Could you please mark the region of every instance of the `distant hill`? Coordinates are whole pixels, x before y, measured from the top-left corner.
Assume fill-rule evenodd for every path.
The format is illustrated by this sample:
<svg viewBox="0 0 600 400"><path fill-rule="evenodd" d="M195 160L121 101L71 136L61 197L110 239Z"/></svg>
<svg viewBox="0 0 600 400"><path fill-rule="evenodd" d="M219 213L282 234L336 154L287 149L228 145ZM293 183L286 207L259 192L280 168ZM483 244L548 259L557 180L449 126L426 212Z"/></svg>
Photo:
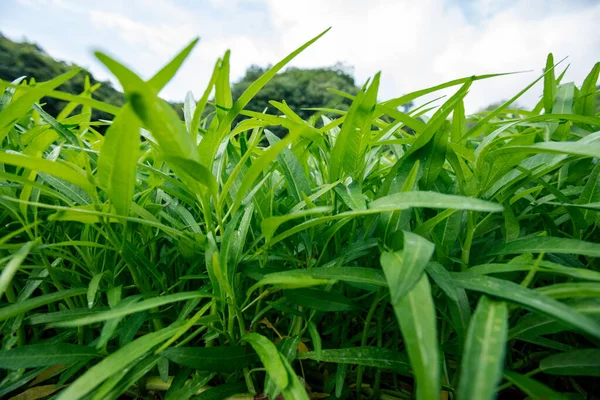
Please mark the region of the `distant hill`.
<svg viewBox="0 0 600 400"><path fill-rule="evenodd" d="M14 42L0 34L0 80L11 81L22 76L33 78L39 82L49 80L74 68L76 65L54 59L36 44ZM100 82L101 86L94 92L93 97L101 101L117 106L123 105L124 99L123 94L114 88L110 82ZM89 76L92 86L98 82L89 71L83 69L83 71L57 89L77 95L83 91L85 76ZM56 117L67 102L51 98L44 98L45 110ZM113 119L110 115L94 109L92 119Z"/></svg>
<svg viewBox="0 0 600 400"><path fill-rule="evenodd" d="M78 65L56 60L36 44L24 42L20 43L12 41L0 33L0 80L11 81L22 76L33 78L38 82L47 81L76 67ZM58 90L74 94L83 92L85 76L89 76L91 85L101 82L101 86L93 93L93 98L119 107L125 102L123 93L115 89L109 81L98 81L86 68L75 77L59 87ZM51 98L44 98L44 109L52 115L57 116L67 102ZM94 109L92 116L92 120L103 119L112 119L111 115ZM171 103L181 117L183 117L182 103Z"/></svg>

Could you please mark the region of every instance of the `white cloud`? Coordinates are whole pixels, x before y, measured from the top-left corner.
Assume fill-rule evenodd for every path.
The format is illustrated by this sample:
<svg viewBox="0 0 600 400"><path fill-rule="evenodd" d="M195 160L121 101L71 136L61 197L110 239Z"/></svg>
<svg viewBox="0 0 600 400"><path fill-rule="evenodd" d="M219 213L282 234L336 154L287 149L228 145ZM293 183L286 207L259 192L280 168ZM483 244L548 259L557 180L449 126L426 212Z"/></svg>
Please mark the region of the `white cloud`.
<svg viewBox="0 0 600 400"><path fill-rule="evenodd" d="M472 23L457 5L440 0L407 1L383 0L374 1L308 0L301 2L286 2L268 0L271 18L280 38L285 38L286 43L301 43L323 27L333 25L333 30L297 61L299 65L327 65L342 60L354 65L358 80L362 81L382 69L381 95L386 98L399 96L405 93L460 77L469 75L534 69L539 72L544 66L547 53L553 50L556 60L568 55L572 65L566 78L581 82L600 54L600 37L597 33L597 22L600 18L600 4L583 7L564 7L556 1L533 0L525 2L506 2L500 10L488 1L479 1L473 12L484 19ZM474 111L498 100L510 98L537 76L537 72L476 82L466 100L467 109ZM518 102L532 106L536 101L538 92L531 91Z"/></svg>
<svg viewBox="0 0 600 400"><path fill-rule="evenodd" d="M151 51L160 57L166 57L172 54L173 50L181 46L190 38L195 36L195 30L189 25L179 25L162 23L157 25L139 22L123 15L117 13L98 10L89 10L89 16L91 21L99 30L110 30L116 32L121 39L130 45L141 46L142 49Z"/></svg>
<svg viewBox="0 0 600 400"><path fill-rule="evenodd" d="M205 0L200 2L167 0L82 2L71 0L16 0L26 5L26 14L34 9L57 10L59 21L69 15L84 24L79 41L85 40L90 48L103 48L147 78L161 67L180 49L198 34L201 41L179 73L162 93L168 99L181 100L190 88L198 97L207 83L215 62L227 49L231 49L231 80L241 77L248 66L273 64L330 25L333 29L293 61L292 65L306 67L328 66L340 61L353 66L358 84L382 70L380 99L390 98L460 77L487 73L529 70L533 72L475 82L466 100L467 110L473 112L491 103L511 97L539 75L548 52L553 51L556 61L568 55L571 66L564 80L580 84L600 55L600 36L597 32L597 23L600 19L600 3L586 0L418 0L306 0L300 1L262 0ZM80 52L69 59L69 38L64 38L59 49L64 58L91 66L94 73L106 76L106 72L90 57L82 57ZM539 86L525 95L517 102L530 106L536 103L540 92ZM60 30L44 31L48 35L63 35ZM9 26L5 31L18 32L18 26ZM29 37L44 44L45 37ZM59 46L49 41L49 51Z"/></svg>

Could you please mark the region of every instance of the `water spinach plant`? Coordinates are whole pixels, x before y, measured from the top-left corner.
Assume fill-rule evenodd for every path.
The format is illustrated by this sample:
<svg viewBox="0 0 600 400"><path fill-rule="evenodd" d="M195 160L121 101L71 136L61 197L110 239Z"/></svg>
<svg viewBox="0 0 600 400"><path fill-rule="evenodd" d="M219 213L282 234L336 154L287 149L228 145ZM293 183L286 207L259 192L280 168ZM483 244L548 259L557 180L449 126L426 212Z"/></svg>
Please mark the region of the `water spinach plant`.
<svg viewBox="0 0 600 400"><path fill-rule="evenodd" d="M159 94L197 44L195 40L147 81L111 57L99 52L95 55L122 84L127 102L120 108L93 99L95 87L88 84L79 96L60 92L59 87L78 73L77 69L43 83L24 78L0 84L0 290L0 398L113 399L124 398L165 399L399 399L584 398L600 392L600 296L600 121L597 100L598 63L580 86L563 80L565 67L549 56L542 74L512 98L493 110L465 116L464 100L471 86L485 79L512 79L501 74L464 77L382 102L378 97L380 74L373 76L358 93L335 93L352 101L350 110L318 109L305 121L280 99L272 99L275 115L244 110L251 100L282 68L325 33L321 33L265 72L238 99L231 98L229 51L217 63L204 93L186 95L183 122ZM538 81L544 87L539 102L531 111L513 107L515 101ZM404 113L399 106L446 88L454 93ZM43 111L45 96L69 102L58 116ZM92 109L114 115L112 121L91 121ZM271 129L279 125L288 133L278 138Z"/></svg>

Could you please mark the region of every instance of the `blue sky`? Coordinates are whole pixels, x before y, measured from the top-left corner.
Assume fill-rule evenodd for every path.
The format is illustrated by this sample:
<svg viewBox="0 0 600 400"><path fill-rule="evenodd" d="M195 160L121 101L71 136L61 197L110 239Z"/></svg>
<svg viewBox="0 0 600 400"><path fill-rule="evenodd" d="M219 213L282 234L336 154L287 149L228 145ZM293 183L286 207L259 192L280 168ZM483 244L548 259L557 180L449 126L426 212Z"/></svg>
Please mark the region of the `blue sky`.
<svg viewBox="0 0 600 400"><path fill-rule="evenodd" d="M292 63L296 67L320 67L342 62L354 67L357 82L361 84L378 71L382 70L381 99L396 97L408 92L467 75L522 70L534 71L475 83L466 100L467 111L475 111L493 102L510 97L536 78L544 65L546 54L552 50L557 60L569 56L564 65L571 64L564 80L580 83L600 57L600 36L597 25L600 20L600 0L348 0L132 0L128 1L108 0L1 0L0 5L0 32L15 40L26 38L41 45L52 56L88 67L99 79L110 79L110 74L93 58L93 49L101 49L123 61L144 77L149 77L175 53L197 35L201 41L180 72L161 94L170 100L182 100L189 89L198 97L207 83L215 60L230 48L232 52L232 81L240 77L250 64L274 64L295 48L329 26L334 28ZM521 99L519 103L531 106L537 102L540 90L535 88Z"/></svg>

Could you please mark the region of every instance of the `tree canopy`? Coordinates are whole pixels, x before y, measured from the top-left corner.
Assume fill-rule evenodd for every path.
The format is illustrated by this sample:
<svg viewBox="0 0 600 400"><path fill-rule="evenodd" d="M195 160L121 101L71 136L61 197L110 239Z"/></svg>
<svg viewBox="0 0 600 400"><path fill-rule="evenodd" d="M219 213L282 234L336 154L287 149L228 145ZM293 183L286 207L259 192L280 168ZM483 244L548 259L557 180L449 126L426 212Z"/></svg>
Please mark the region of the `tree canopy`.
<svg viewBox="0 0 600 400"><path fill-rule="evenodd" d="M336 108L340 110L347 110L351 101L327 90L333 89L354 95L359 91L350 68L341 64L329 67L309 69L289 68L274 77L253 99L246 107L250 111L262 112L266 109L267 113L274 114L280 113L269 103L270 100L285 101L290 108L303 119L307 119L316 112L309 108ZM232 95L235 100L248 88L248 86L269 69L254 65L247 69L246 74L239 80L232 85Z"/></svg>

